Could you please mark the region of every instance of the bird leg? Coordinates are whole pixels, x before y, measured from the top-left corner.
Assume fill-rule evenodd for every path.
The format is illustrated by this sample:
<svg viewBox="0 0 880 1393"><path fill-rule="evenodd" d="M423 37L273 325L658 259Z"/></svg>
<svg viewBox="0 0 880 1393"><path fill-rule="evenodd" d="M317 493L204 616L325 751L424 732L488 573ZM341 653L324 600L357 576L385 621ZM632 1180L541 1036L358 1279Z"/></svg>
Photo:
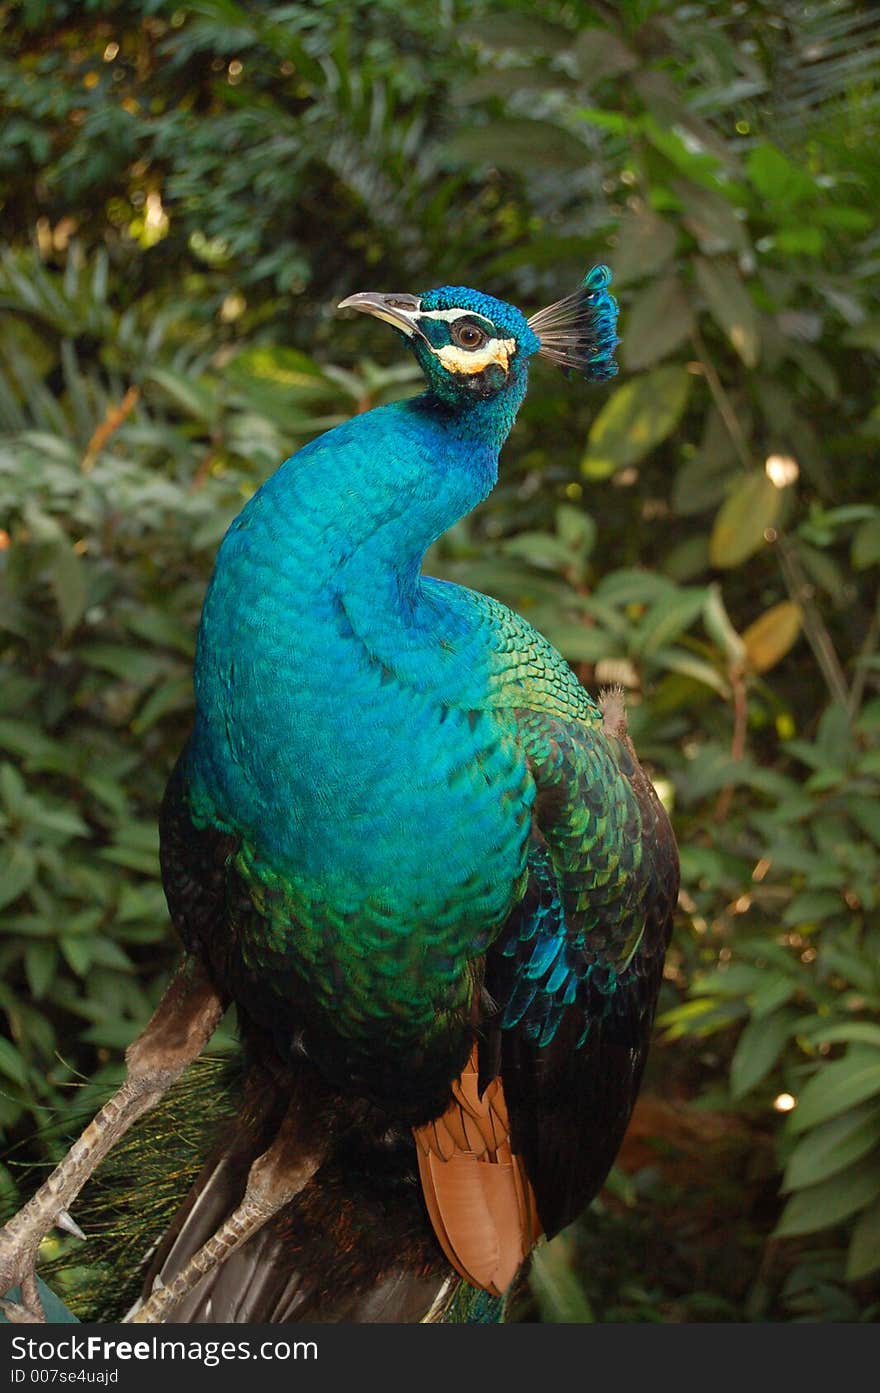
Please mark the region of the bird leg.
<svg viewBox="0 0 880 1393"><path fill-rule="evenodd" d="M169 1283L155 1286L153 1292L127 1319L135 1323L160 1323L173 1316L173 1308L189 1294L202 1278L224 1262L282 1208L302 1191L323 1162L328 1150L327 1141L311 1139L305 1143L303 1135L303 1110L297 1101L289 1109L274 1142L251 1166L243 1198L237 1207L202 1247L198 1249Z"/></svg>
<svg viewBox="0 0 880 1393"><path fill-rule="evenodd" d="M155 1104L203 1048L219 1022L225 1006L195 959L185 958L145 1029L126 1051L127 1074L120 1088L105 1104L30 1201L0 1231L0 1294L21 1285L23 1313L18 1319L44 1319L37 1304L34 1271L39 1244L69 1206L93 1172L131 1125Z"/></svg>
<svg viewBox="0 0 880 1393"><path fill-rule="evenodd" d="M45 1316L35 1274L33 1270L29 1275L23 1277L20 1290L21 1301L17 1302L7 1299L0 1299L0 1310L9 1323L45 1323Z"/></svg>

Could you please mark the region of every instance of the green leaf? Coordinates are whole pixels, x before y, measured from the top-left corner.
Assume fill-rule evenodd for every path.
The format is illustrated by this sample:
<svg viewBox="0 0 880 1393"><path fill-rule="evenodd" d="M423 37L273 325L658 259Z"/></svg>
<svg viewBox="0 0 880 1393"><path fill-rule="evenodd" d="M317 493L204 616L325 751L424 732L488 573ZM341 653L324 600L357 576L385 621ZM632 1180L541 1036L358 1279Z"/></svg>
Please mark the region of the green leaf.
<svg viewBox="0 0 880 1393"><path fill-rule="evenodd" d="M617 241L613 251L613 272L615 285L620 286L651 276L667 263L674 255L676 244L675 228L649 208L642 211L624 213L617 228Z"/></svg>
<svg viewBox="0 0 880 1393"><path fill-rule="evenodd" d="M81 559L70 544L58 546L49 565L49 579L61 619L63 633L68 636L79 622L86 607L88 595L87 572Z"/></svg>
<svg viewBox="0 0 880 1393"><path fill-rule="evenodd" d="M539 70L535 67L519 65L501 68L486 68L456 85L450 93L450 98L457 107L482 102L489 98L499 98L505 101L511 98L521 97L524 90L537 89L553 86L558 88L560 83L556 81L557 74Z"/></svg>
<svg viewBox="0 0 880 1393"><path fill-rule="evenodd" d="M706 590L688 588L653 605L642 621L635 639L634 651L646 657L654 654L665 645L685 632L702 614L706 598Z"/></svg>
<svg viewBox="0 0 880 1393"><path fill-rule="evenodd" d="M91 833L88 825L73 809L41 805L34 813L34 825L51 834L57 834L65 841L73 837L88 837Z"/></svg>
<svg viewBox="0 0 880 1393"><path fill-rule="evenodd" d="M633 118L619 112L611 111L596 107L577 108L574 114L587 124L618 135L629 136L635 133L638 129L638 122Z"/></svg>
<svg viewBox="0 0 880 1393"><path fill-rule="evenodd" d="M135 635L159 646L169 647L183 654L187 659L191 660L195 644L195 631L190 625L157 606L143 606L125 616L124 621L126 628Z"/></svg>
<svg viewBox="0 0 880 1393"><path fill-rule="evenodd" d="M764 472L755 470L741 477L737 486L728 496L717 513L710 538L709 554L712 565L724 569L738 566L756 552L765 542L765 530L773 528L778 520L781 507L781 492L768 478Z"/></svg>
<svg viewBox="0 0 880 1393"><path fill-rule="evenodd" d="M25 1063L18 1049L6 1038L0 1036L0 1074L20 1085L24 1086L27 1082L27 1072Z"/></svg>
<svg viewBox="0 0 880 1393"><path fill-rule="evenodd" d="M880 1196L862 1212L856 1224L852 1234L847 1258L846 1279L852 1282L859 1281L877 1271L880 1266Z"/></svg>
<svg viewBox="0 0 880 1393"><path fill-rule="evenodd" d="M247 382L251 380L266 381L283 388L289 392L304 392L309 396L317 394L325 395L328 384L326 377L317 363L309 356L297 349L287 346L274 344L244 348L230 362L223 371L229 380Z"/></svg>
<svg viewBox="0 0 880 1393"><path fill-rule="evenodd" d="M56 767L65 761L66 752L64 746L48 737L37 725L10 717L1 717L0 722L0 747L22 759L26 768L37 767Z"/></svg>
<svg viewBox="0 0 880 1393"><path fill-rule="evenodd" d="M715 256L723 252L734 252L745 253L749 248L749 239L745 223L738 218L734 209L728 200L720 195L687 181L677 180L672 185L674 191L680 197L683 207L682 222L695 239L703 253L708 256Z"/></svg>
<svg viewBox="0 0 880 1393"><path fill-rule="evenodd" d="M133 971L131 961L123 950L112 940L102 937L90 938L89 949L92 963L126 972L127 973Z"/></svg>
<svg viewBox="0 0 880 1393"><path fill-rule="evenodd" d="M788 256L806 255L816 257L821 256L826 244L826 236L820 228L806 224L780 228L774 239L776 249Z"/></svg>
<svg viewBox="0 0 880 1393"><path fill-rule="evenodd" d="M809 1039L816 1044L824 1043L828 1044L845 1043L865 1044L880 1047L880 1024L868 1021L851 1021L823 1027L809 1032Z"/></svg>
<svg viewBox="0 0 880 1393"><path fill-rule="evenodd" d="M817 185L811 175L796 165L776 147L768 142L753 147L748 156L746 163L748 175L757 192L772 209L788 214L792 207L805 203L817 201Z"/></svg>
<svg viewBox="0 0 880 1393"><path fill-rule="evenodd" d="M707 572L709 568L708 547L708 536L695 534L674 544L662 561L663 573L677 582L682 583L696 579Z"/></svg>
<svg viewBox="0 0 880 1393"><path fill-rule="evenodd" d="M847 813L860 829L876 846L880 846L880 803L874 798L860 797L853 795L847 799Z"/></svg>
<svg viewBox="0 0 880 1393"><path fill-rule="evenodd" d="M760 339L758 315L751 297L734 265L725 261L708 261L699 257L694 262L697 281L705 297L712 315L746 366L753 369L757 364L760 356Z"/></svg>
<svg viewBox="0 0 880 1393"><path fill-rule="evenodd" d="M840 398L840 383L838 375L829 358L807 343L791 341L788 347L788 355L798 363L805 374L831 402Z"/></svg>
<svg viewBox="0 0 880 1393"><path fill-rule="evenodd" d="M153 727L161 718L170 712L190 709L194 700L192 678L188 675L184 677L171 678L159 684L148 696L131 725L132 731L139 736Z"/></svg>
<svg viewBox="0 0 880 1393"><path fill-rule="evenodd" d="M828 940L822 942L821 957L822 969L835 971L869 998L878 991L878 974L876 961L863 953L850 951L846 948ZM814 855L809 868L815 870L816 860Z"/></svg>
<svg viewBox="0 0 880 1393"><path fill-rule="evenodd" d="M82 644L78 650L78 656L89 666L104 671L117 678L138 687L147 687L168 669L168 659L164 655L140 651L133 645L109 644Z"/></svg>
<svg viewBox="0 0 880 1393"><path fill-rule="evenodd" d="M592 551L597 537L597 525L591 514L569 504L562 504L557 507L555 518L556 531L567 548L576 553L584 560Z"/></svg>
<svg viewBox="0 0 880 1393"><path fill-rule="evenodd" d="M113 846L100 849L99 855L103 859L117 865L155 877L158 876L159 870L158 854L123 846Z"/></svg>
<svg viewBox="0 0 880 1393"><path fill-rule="evenodd" d="M786 908L782 916L782 921L787 925L799 925L805 923L819 923L839 915L845 904L840 893L833 891L817 891L809 890L795 896Z"/></svg>
<svg viewBox="0 0 880 1393"><path fill-rule="evenodd" d="M555 623L546 623L542 626L547 637L570 663L594 663L608 657L621 656L616 639L601 628L573 622L560 621Z"/></svg>
<svg viewBox="0 0 880 1393"><path fill-rule="evenodd" d="M495 51L509 49L554 53L562 51L569 52L574 38L568 29L527 13L519 13L512 10L507 12L498 11L485 21L474 20L461 26L458 32L460 38L466 41L477 42Z"/></svg>
<svg viewBox="0 0 880 1393"><path fill-rule="evenodd" d="M852 565L857 570L862 570L880 561L880 513L878 515L865 521L858 529L853 539L851 553Z"/></svg>
<svg viewBox="0 0 880 1393"><path fill-rule="evenodd" d="M809 545L799 538L796 545L797 555L811 579L839 604L843 604L847 588L848 579L843 570L829 554Z"/></svg>
<svg viewBox="0 0 880 1393"><path fill-rule="evenodd" d="M868 349L876 353L880 353L880 316L873 316L858 324L853 324L842 333L841 341L845 346Z"/></svg>
<svg viewBox="0 0 880 1393"><path fill-rule="evenodd" d="M667 365L629 381L614 392L597 417L589 433L586 451L581 466L583 473L591 478L605 478L623 468L639 461L674 430L684 411L689 395L691 378L686 369L676 365Z"/></svg>
<svg viewBox="0 0 880 1393"><path fill-rule="evenodd" d="M77 937L70 935L62 934L59 940L61 951L71 969L79 977L85 977L92 963L92 939L88 937Z"/></svg>
<svg viewBox="0 0 880 1393"><path fill-rule="evenodd" d="M54 978L57 962L57 950L54 943L39 940L28 943L25 950L25 970L32 996L37 1000L41 999Z"/></svg>
<svg viewBox="0 0 880 1393"><path fill-rule="evenodd" d="M14 819L23 819L27 816L29 802L25 785L20 773L11 763L5 762L0 767L0 800Z"/></svg>
<svg viewBox="0 0 880 1393"><path fill-rule="evenodd" d="M823 1181L798 1191L791 1196L774 1231L774 1237L787 1237L816 1232L841 1222L862 1209L880 1195L880 1157L869 1156Z"/></svg>
<svg viewBox="0 0 880 1393"><path fill-rule="evenodd" d="M686 1035L700 1038L721 1030L729 1029L731 1023L741 1018L745 1009L737 1003L723 1003L711 998L698 998L666 1012L659 1018L658 1023L666 1028L667 1039L674 1040Z"/></svg>
<svg viewBox="0 0 880 1393"><path fill-rule="evenodd" d="M721 674L707 662L695 657L681 649L660 649L653 656L655 664L681 676L692 680L715 691L726 701L731 697L729 685Z"/></svg>
<svg viewBox="0 0 880 1393"><path fill-rule="evenodd" d="M741 637L734 627L726 608L720 583L714 582L708 588L703 616L706 632L720 648L730 664L741 664L745 656L745 646Z"/></svg>
<svg viewBox="0 0 880 1393"><path fill-rule="evenodd" d="M588 85L636 68L639 62L638 58L611 30L598 26L592 26L583 30L574 40L571 50L580 70L584 82ZM492 28L498 15L497 11L492 18Z"/></svg>
<svg viewBox="0 0 880 1393"><path fill-rule="evenodd" d="M814 1076L808 1081L800 1095L797 1107L788 1119L787 1130L795 1135L839 1115L848 1109L880 1094L880 1050L867 1047L854 1047L848 1052L845 1058L821 1065Z"/></svg>
<svg viewBox="0 0 880 1393"><path fill-rule="evenodd" d="M684 461L677 472L673 492L673 505L677 513L686 516L718 506L722 500L730 481L742 468L736 448L722 415L713 403L705 416L702 438L696 452ZM750 419L747 413L740 412L740 424L746 436L750 434Z"/></svg>
<svg viewBox="0 0 880 1393"><path fill-rule="evenodd" d="M777 972L767 972L756 991L750 995L749 1002L754 1020L762 1020L790 1000L798 989L798 983L793 971Z"/></svg>
<svg viewBox="0 0 880 1393"><path fill-rule="evenodd" d="M209 514L199 527L195 529L191 539L192 546L196 551L205 550L214 551L226 532L230 524L239 513L241 506L240 499L238 502L221 506L215 511Z"/></svg>
<svg viewBox="0 0 880 1393"><path fill-rule="evenodd" d="M535 1249L530 1270L530 1282L544 1323L591 1323L594 1317L582 1284L572 1264L571 1239L563 1232L550 1242Z"/></svg>
<svg viewBox="0 0 880 1393"><path fill-rule="evenodd" d="M95 1045L118 1052L123 1053L132 1042L134 1033L130 1019L104 1022L90 1027L83 1031L82 1036L83 1040Z"/></svg>
<svg viewBox="0 0 880 1393"><path fill-rule="evenodd" d="M781 1186L783 1193L813 1185L860 1159L880 1144L880 1107L864 1105L815 1128L797 1144L788 1159Z"/></svg>
<svg viewBox="0 0 880 1393"><path fill-rule="evenodd" d="M450 162L478 165L488 165L518 173L525 167L536 166L559 171L573 171L585 169L590 162L591 154L589 148L566 129L549 121L510 117L496 119L484 126L470 125L457 132L444 146L445 155Z"/></svg>
<svg viewBox="0 0 880 1393"><path fill-rule="evenodd" d="M150 369L149 376L185 414L212 428L218 423L222 412L220 390L217 383L205 378L197 380L161 367L156 366Z"/></svg>
<svg viewBox="0 0 880 1393"><path fill-rule="evenodd" d="M610 572L603 576L596 589L595 596L600 597L602 601L615 606L639 605L644 604L651 605L675 596L677 588L673 582L661 575L646 568L624 567ZM629 627L628 621L623 621L620 632L625 633Z"/></svg>
<svg viewBox="0 0 880 1393"><path fill-rule="evenodd" d="M864 210L850 205L831 204L823 207L818 207L812 210L812 216L824 225L828 227L861 233L868 232L874 225L874 221L870 213Z"/></svg>
<svg viewBox="0 0 880 1393"><path fill-rule="evenodd" d="M778 1011L759 1019L753 1019L747 1024L740 1037L731 1064L731 1090L734 1098L741 1098L765 1078L775 1064L791 1036L795 1019L794 1013L787 1011Z"/></svg>
<svg viewBox="0 0 880 1393"><path fill-rule="evenodd" d="M19 842L0 847L0 909L10 904L29 888L33 881L36 871L36 863L33 853Z"/></svg>
<svg viewBox="0 0 880 1393"><path fill-rule="evenodd" d="M641 128L648 140L679 171L700 184L712 187L718 184L719 158L705 148L699 148L699 144L681 122L662 117L658 120L651 116L644 116L641 122ZM644 79L661 78L662 74L643 71L641 75ZM684 109L679 104L679 112Z"/></svg>
<svg viewBox="0 0 880 1393"><path fill-rule="evenodd" d="M622 355L627 371L635 371L649 367L675 350L691 333L694 322L692 310L684 288L677 276L672 275L654 282L638 294L626 315L626 331L622 341Z"/></svg>
<svg viewBox="0 0 880 1393"><path fill-rule="evenodd" d="M123 786L118 780L104 776L99 773L86 773L83 777L83 786L96 799L112 812L118 820L125 820L129 815L130 809L127 795Z"/></svg>
<svg viewBox="0 0 880 1393"><path fill-rule="evenodd" d="M739 995L748 996L760 988L764 975L764 970L751 964L734 962L730 966L718 968L711 972L698 977L694 984L694 989L700 992L710 992L723 995L735 996Z"/></svg>
<svg viewBox="0 0 880 1393"><path fill-rule="evenodd" d="M511 538L505 539L500 548L507 555L518 557L539 568L559 571L572 563L571 549L557 535L541 532L523 532Z"/></svg>
<svg viewBox="0 0 880 1393"><path fill-rule="evenodd" d="M51 547L58 547L67 542L66 534L57 519L51 516L32 499L27 499L24 505L23 512L29 534L29 541Z"/></svg>

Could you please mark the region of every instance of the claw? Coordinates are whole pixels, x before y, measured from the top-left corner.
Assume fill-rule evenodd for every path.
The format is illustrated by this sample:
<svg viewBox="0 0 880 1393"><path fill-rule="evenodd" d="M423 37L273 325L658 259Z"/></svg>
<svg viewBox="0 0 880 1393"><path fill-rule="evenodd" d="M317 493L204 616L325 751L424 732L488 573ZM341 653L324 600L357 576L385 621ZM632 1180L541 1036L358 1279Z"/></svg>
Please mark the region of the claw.
<svg viewBox="0 0 880 1393"><path fill-rule="evenodd" d="M249 1171L244 1194L238 1206L203 1245L195 1251L167 1284L156 1274L150 1296L126 1318L132 1323L165 1323L179 1302L208 1274L225 1262L229 1255L261 1229L265 1223L302 1191L318 1170L326 1154L326 1142L315 1148L309 1147L303 1134L299 1102L292 1102L272 1145L254 1161Z"/></svg>
<svg viewBox="0 0 880 1393"><path fill-rule="evenodd" d="M84 1241L87 1241L87 1236L74 1220L67 1210L61 1209L56 1217L55 1222L56 1227Z"/></svg>
<svg viewBox="0 0 880 1393"><path fill-rule="evenodd" d="M10 1323L42 1323L42 1318L21 1303L5 1298L0 1300L0 1311Z"/></svg>
<svg viewBox="0 0 880 1393"><path fill-rule="evenodd" d="M32 1273L22 1279L18 1292L21 1301L12 1300L9 1295L4 1299L0 1299L0 1310L10 1323L45 1323L45 1317L35 1275Z"/></svg>
<svg viewBox="0 0 880 1393"><path fill-rule="evenodd" d="M7 1301L11 1308L23 1308L24 1315L13 1309L10 1319L35 1321L44 1319L34 1272L41 1242L54 1225L82 1239L86 1236L71 1217L68 1209L102 1160L133 1123L157 1102L207 1043L225 1007L198 962L186 957L147 1026L126 1053L126 1076L117 1092L108 1100L31 1199L0 1230L0 1292L8 1293L20 1284L21 1292Z"/></svg>

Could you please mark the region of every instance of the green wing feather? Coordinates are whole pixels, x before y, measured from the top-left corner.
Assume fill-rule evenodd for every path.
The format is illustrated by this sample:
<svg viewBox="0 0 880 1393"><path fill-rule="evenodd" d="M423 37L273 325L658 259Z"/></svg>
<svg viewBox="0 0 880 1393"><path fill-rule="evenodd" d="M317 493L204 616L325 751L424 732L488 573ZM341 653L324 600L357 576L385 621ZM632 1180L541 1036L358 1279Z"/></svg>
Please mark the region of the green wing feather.
<svg viewBox="0 0 880 1393"><path fill-rule="evenodd" d="M544 1230L551 1235L577 1215L599 1189L617 1153L640 1086L678 891L678 855L669 820L629 741L622 697L614 691L593 702L554 648L518 616L487 597L470 594L469 600L495 632L492 703L509 720L536 787L526 890L486 957L485 986L496 1008L485 1023L480 1049L480 1084L500 1073L510 1110L514 1144L525 1159Z"/></svg>

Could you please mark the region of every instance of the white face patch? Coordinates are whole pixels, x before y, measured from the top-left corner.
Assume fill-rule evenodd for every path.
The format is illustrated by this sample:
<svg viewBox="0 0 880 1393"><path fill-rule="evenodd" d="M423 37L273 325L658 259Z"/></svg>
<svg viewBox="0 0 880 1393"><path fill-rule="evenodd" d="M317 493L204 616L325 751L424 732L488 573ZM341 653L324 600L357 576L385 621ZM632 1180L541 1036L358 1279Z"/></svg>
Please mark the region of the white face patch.
<svg viewBox="0 0 880 1393"><path fill-rule="evenodd" d="M444 368L451 372L469 375L481 372L492 364L498 364L507 373L509 366L510 358L516 347L515 339L502 339L492 338L481 349L470 351L451 345L431 349ZM451 311L446 314L461 314Z"/></svg>
<svg viewBox="0 0 880 1393"><path fill-rule="evenodd" d="M446 310L430 310L422 312L424 317L448 323L452 323L462 318L474 318L479 320L487 326L489 322L476 312L462 308L453 308Z"/></svg>

